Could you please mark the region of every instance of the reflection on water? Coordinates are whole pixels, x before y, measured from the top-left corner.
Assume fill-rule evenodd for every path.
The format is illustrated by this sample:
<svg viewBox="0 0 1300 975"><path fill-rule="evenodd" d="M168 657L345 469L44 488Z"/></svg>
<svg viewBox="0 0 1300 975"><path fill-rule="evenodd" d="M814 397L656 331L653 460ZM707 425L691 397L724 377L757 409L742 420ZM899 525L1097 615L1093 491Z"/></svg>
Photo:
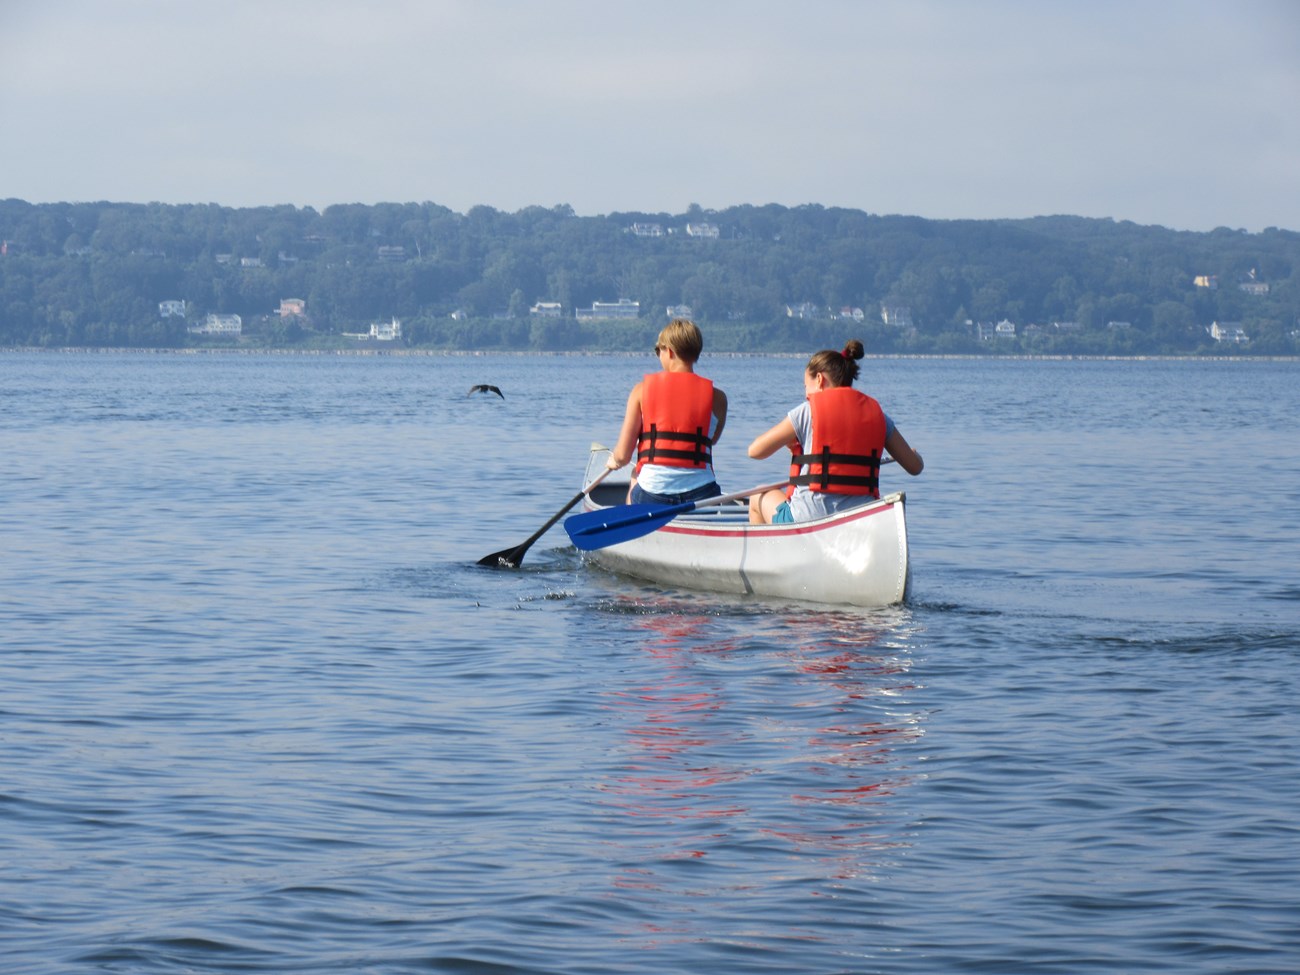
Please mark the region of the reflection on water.
<svg viewBox="0 0 1300 975"><path fill-rule="evenodd" d="M608 785L608 792L621 798L620 808L631 816L660 816L683 820L725 818L745 811L739 804L718 804L721 785L745 778L752 770L735 766L733 757L743 739L728 719L725 685L693 666L696 657L713 653L728 653L735 649L734 640L707 643L708 617L653 614L640 617L639 624L648 634L641 648L660 664L658 679L652 685L614 689L606 693L607 708L621 712L629 751L620 777Z"/></svg>
<svg viewBox="0 0 1300 975"><path fill-rule="evenodd" d="M616 814L607 859L621 868L611 885L625 895L654 892L659 906L722 894L761 898L804 885L806 893L826 895L857 879L870 880L884 852L908 845L889 801L916 778L898 749L922 736L921 717L908 710L910 658L892 648L905 646L906 615L876 617L850 612L751 613L740 618L692 611L690 603L654 596L648 598L614 597L612 605L639 629L640 679L607 689L603 705L620 731L621 750L601 787L603 804ZM694 929L688 910L677 925L666 927L662 916L641 934L706 937L717 933ZM801 924L800 938L822 938Z"/></svg>
<svg viewBox="0 0 1300 975"><path fill-rule="evenodd" d="M786 655L809 699L802 706L814 709L821 719L806 738L801 759L811 787L793 791L790 801L803 809L799 828L778 834L823 862L828 876L840 880L861 875L872 852L905 844L889 839L877 821L885 816L884 802L915 778L900 762L895 750L922 737L920 716L897 708L916 687L909 681L910 658L886 650L898 627L853 614L824 612L803 614L785 621L804 636ZM817 807L834 806L843 818L814 816Z"/></svg>

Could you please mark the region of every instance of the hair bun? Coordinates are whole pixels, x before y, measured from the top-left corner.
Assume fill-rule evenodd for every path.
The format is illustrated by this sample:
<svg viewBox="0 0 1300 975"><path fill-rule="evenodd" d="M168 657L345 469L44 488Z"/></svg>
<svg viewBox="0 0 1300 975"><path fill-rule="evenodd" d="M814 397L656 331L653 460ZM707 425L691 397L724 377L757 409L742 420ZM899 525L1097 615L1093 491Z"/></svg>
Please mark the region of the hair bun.
<svg viewBox="0 0 1300 975"><path fill-rule="evenodd" d="M843 358L851 360L858 360L864 358L865 350L863 344L860 340L854 339L847 342L842 352Z"/></svg>

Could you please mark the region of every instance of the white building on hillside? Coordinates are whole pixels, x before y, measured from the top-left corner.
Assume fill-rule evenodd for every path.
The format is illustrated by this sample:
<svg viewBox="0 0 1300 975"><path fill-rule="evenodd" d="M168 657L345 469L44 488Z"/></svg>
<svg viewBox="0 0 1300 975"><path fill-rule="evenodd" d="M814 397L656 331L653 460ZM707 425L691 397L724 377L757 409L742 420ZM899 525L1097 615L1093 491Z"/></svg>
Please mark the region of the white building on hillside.
<svg viewBox="0 0 1300 975"><path fill-rule="evenodd" d="M402 335L401 324L394 316L389 323L372 323L367 333L342 333L347 337L359 340L370 340L388 342L401 340Z"/></svg>
<svg viewBox="0 0 1300 975"><path fill-rule="evenodd" d="M619 319L636 319L640 316L639 302L621 297L617 302L593 302L591 309L577 309L575 315L580 320Z"/></svg>
<svg viewBox="0 0 1300 975"><path fill-rule="evenodd" d="M1217 342L1226 342L1235 344L1248 342L1250 340L1239 323L1220 323L1216 321L1209 328L1210 335Z"/></svg>
<svg viewBox="0 0 1300 975"><path fill-rule="evenodd" d="M195 334L220 335L236 337L242 335L242 318L238 315L226 315L210 313L202 324L188 327L188 332Z"/></svg>
<svg viewBox="0 0 1300 975"><path fill-rule="evenodd" d="M896 305L881 305L881 317L883 324L887 327L910 329L913 324L909 307Z"/></svg>

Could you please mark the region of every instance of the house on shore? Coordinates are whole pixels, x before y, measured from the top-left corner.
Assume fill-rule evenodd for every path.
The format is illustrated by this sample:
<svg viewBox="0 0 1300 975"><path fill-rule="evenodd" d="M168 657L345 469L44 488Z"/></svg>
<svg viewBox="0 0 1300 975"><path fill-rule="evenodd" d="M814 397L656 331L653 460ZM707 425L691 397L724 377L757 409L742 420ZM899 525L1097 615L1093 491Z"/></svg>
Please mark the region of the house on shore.
<svg viewBox="0 0 1300 975"><path fill-rule="evenodd" d="M241 316L234 314L223 314L209 313L203 323L191 326L186 330L192 334L215 335L230 337L239 337L242 333L242 321Z"/></svg>
<svg viewBox="0 0 1300 975"><path fill-rule="evenodd" d="M1214 341L1221 343L1241 344L1248 342L1249 338L1239 323L1235 322L1228 322L1222 323L1215 321L1208 329L1210 335Z"/></svg>
<svg viewBox="0 0 1300 975"><path fill-rule="evenodd" d="M624 298L620 298L617 302L606 302L594 301L590 309L577 309L575 315L578 320L626 320L639 318L640 314L639 302Z"/></svg>
<svg viewBox="0 0 1300 975"><path fill-rule="evenodd" d="M365 333L342 333L347 337L359 340L367 340L385 342L399 341L402 336L401 324L394 316L389 323L372 323L369 327L369 331Z"/></svg>

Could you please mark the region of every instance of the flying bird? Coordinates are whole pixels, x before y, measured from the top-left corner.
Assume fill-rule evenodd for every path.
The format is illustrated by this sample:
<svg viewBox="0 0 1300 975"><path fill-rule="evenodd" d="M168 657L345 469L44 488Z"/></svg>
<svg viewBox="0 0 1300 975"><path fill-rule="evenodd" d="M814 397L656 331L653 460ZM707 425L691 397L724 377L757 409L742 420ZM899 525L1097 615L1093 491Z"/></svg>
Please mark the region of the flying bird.
<svg viewBox="0 0 1300 975"><path fill-rule="evenodd" d="M478 384L471 387L467 393L468 397L476 392L485 393L494 393L504 400L504 395L498 387L494 385L484 384Z"/></svg>

